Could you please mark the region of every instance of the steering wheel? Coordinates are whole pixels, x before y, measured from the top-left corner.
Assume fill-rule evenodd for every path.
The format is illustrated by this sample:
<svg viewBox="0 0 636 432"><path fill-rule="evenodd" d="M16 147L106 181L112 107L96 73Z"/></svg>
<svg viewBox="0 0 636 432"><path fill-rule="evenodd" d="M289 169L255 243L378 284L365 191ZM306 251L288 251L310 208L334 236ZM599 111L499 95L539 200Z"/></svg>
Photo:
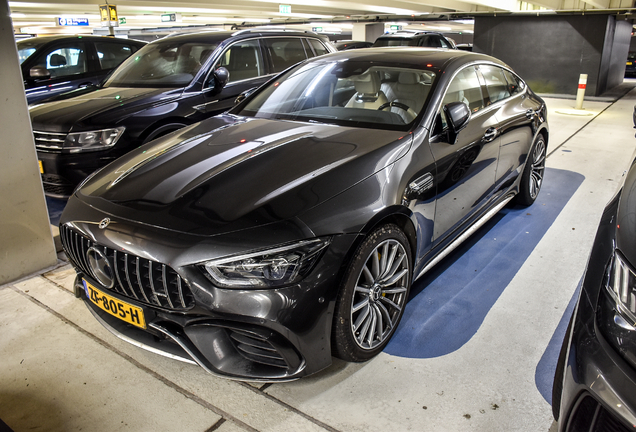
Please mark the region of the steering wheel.
<svg viewBox="0 0 636 432"><path fill-rule="evenodd" d="M378 109L376 109L381 111L385 109L390 107L394 107L399 108L405 111L410 117L407 121L408 123L417 117L417 113L415 111L405 104L400 102L394 102L396 101L392 102L388 102L381 105Z"/></svg>

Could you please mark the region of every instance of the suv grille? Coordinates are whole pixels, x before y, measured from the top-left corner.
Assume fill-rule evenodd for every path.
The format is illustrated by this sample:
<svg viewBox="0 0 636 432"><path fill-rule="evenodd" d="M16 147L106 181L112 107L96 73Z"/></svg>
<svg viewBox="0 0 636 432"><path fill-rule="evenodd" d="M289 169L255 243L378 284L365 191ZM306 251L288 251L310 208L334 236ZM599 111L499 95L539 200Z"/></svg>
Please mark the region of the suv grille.
<svg viewBox="0 0 636 432"><path fill-rule="evenodd" d="M622 424L617 418L594 399L586 394L577 406L567 425L566 432L628 432L632 429Z"/></svg>
<svg viewBox="0 0 636 432"><path fill-rule="evenodd" d="M61 225L60 230L60 236L65 252L74 266L87 275L92 275L86 254L89 248L93 246L99 248L107 258L113 270L115 282L112 290L123 296L133 299L145 304L175 311L182 311L194 307L194 298L189 288L176 271L166 265L130 254L124 253L96 244L67 226Z"/></svg>
<svg viewBox="0 0 636 432"><path fill-rule="evenodd" d="M73 193L75 186L68 181L62 177L54 174L41 174L42 181L44 190L47 194L58 196L69 196Z"/></svg>
<svg viewBox="0 0 636 432"><path fill-rule="evenodd" d="M66 133L58 133L38 131L33 131L34 135L35 144L36 148L44 150L61 150L67 135Z"/></svg>

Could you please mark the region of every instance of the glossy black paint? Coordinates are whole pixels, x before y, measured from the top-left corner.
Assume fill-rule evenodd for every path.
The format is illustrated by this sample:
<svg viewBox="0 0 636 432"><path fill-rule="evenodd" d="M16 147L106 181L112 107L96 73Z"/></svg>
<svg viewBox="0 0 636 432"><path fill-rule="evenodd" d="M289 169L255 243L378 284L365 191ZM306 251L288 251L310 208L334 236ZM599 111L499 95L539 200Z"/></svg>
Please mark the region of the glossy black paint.
<svg viewBox="0 0 636 432"><path fill-rule="evenodd" d="M227 348L223 357L211 352L208 345L226 336L204 336L205 331L189 338L208 370L234 378L272 381L298 378L320 370L331 364L331 328L336 297L345 270L357 246L371 230L383 223L396 223L405 231L413 250L415 276L454 240L490 209L518 191L518 180L533 140L539 133L548 135L544 102L529 89L497 103L485 101L486 107L473 115L453 145L439 129L439 114L445 91L456 72L471 64L505 65L492 57L456 51L390 48L346 51L311 60L315 62L352 61L421 69L433 64L439 78L432 86L427 107L406 131L328 125L315 122L284 121L240 116L242 108L266 88L262 87L228 113L191 126L136 149L89 178L70 199L60 223L96 243L129 254L171 266L184 278L196 299L196 308L181 314L145 306L154 322L168 323L180 334L196 323L225 328L240 326L254 332L273 332L276 345L301 357L302 367L291 367L280 375L240 361L241 357ZM313 238L331 238L331 243L315 268L301 283L278 289L221 289L201 272L201 262ZM127 329L110 316L101 317L133 338L140 330ZM430 189L413 190L412 182L431 177ZM105 231L97 227L105 216L112 221ZM505 166L498 172L499 154L507 155ZM227 357L242 366L227 370ZM498 129L495 135L484 135L489 126ZM529 105L534 115L525 115Z"/></svg>
<svg viewBox="0 0 636 432"><path fill-rule="evenodd" d="M41 44L35 52L21 64L21 68L28 103L32 104L54 96L80 88L99 85L104 79L116 66L102 67L95 44L100 43L131 47L131 54L146 44L144 41L124 40L106 37L86 36L65 36L50 36L31 38L26 42ZM32 68L44 63L48 54L58 49L66 47L81 48L85 50L87 71L81 73L56 77L32 77L30 72Z"/></svg>
<svg viewBox="0 0 636 432"><path fill-rule="evenodd" d="M562 359L564 368L563 387L558 407L559 417L559 431L575 431L575 425L588 428L595 424L595 430L600 430L604 427L619 431L633 430L636 425L636 329L620 324L616 311L616 305L607 292L608 273L614 251L619 251L633 269L636 262L636 224L632 216L636 210L636 167L633 163L624 180L624 184L605 209L601 219L585 274L581 291L572 319L571 332L566 335L563 348L567 355ZM598 416L601 420L587 420L583 411L591 409L583 404L587 401L604 416Z"/></svg>
<svg viewBox="0 0 636 432"><path fill-rule="evenodd" d="M91 173L130 151L151 140L226 111L233 106L237 96L247 90L261 85L274 76L269 50L261 47L266 74L257 77L230 82L224 86L217 86L212 77L212 68L232 44L250 39L261 40L265 38L299 38L319 41L326 49L335 50L325 38L312 33L300 32L263 32L250 31L237 33L227 32L212 32L171 36L171 41L219 44L189 84L177 88L121 87L114 86L85 88L50 99L44 104L34 106L30 110L33 131L65 134L124 126L126 130L113 147L103 150L81 153L73 153L66 150L52 150L38 147L38 159L42 162L45 193L52 196L69 196L76 185ZM309 51L309 56L315 56L314 51ZM307 45L306 50L313 49ZM121 67L126 68L126 62Z"/></svg>

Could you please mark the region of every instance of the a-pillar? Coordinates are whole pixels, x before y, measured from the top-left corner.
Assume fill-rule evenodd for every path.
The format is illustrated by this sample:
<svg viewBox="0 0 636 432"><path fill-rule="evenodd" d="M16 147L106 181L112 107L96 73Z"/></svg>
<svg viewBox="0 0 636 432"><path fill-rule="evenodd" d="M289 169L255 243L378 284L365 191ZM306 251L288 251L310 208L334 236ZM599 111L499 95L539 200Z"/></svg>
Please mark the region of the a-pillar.
<svg viewBox="0 0 636 432"><path fill-rule="evenodd" d="M0 98L0 177L0 284L7 283L56 264L57 258L51 231L30 122L14 36L8 0L0 0L0 50L3 54L3 60L0 64L0 81L2 85L2 94Z"/></svg>

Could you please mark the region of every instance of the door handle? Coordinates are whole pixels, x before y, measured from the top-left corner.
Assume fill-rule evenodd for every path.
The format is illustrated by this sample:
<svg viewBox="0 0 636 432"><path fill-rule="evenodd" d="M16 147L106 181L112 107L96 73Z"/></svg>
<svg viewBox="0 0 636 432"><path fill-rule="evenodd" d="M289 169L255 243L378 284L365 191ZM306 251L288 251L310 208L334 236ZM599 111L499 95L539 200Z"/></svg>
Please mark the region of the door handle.
<svg viewBox="0 0 636 432"><path fill-rule="evenodd" d="M498 131L496 128L491 127L486 130L482 140L486 142L490 142L494 140L497 137Z"/></svg>
<svg viewBox="0 0 636 432"><path fill-rule="evenodd" d="M525 113L525 114L528 119L532 119L532 117L537 113L532 109L528 109Z"/></svg>

